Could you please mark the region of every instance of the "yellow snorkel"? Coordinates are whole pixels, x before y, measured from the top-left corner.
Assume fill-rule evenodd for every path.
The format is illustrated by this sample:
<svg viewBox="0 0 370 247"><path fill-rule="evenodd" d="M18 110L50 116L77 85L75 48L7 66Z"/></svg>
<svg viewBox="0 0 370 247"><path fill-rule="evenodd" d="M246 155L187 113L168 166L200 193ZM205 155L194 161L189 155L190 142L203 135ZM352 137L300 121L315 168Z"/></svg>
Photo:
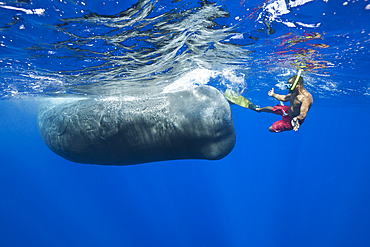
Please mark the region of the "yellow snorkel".
<svg viewBox="0 0 370 247"><path fill-rule="evenodd" d="M292 92L295 88L300 78L302 71L303 70L299 69L297 76L294 82L290 88L290 89Z"/></svg>

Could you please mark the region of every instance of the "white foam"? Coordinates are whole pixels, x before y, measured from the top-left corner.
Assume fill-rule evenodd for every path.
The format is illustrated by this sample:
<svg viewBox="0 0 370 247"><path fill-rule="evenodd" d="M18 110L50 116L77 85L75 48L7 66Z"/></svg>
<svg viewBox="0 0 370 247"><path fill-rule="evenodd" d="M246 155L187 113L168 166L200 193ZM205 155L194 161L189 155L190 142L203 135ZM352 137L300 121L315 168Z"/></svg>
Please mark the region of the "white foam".
<svg viewBox="0 0 370 247"><path fill-rule="evenodd" d="M282 22L283 24L289 27L292 27L293 28L297 26L292 22Z"/></svg>
<svg viewBox="0 0 370 247"><path fill-rule="evenodd" d="M217 76L218 72L206 69L196 69L192 71L191 71L164 88L163 93L166 93L180 91L199 85L205 85L209 82L210 78Z"/></svg>
<svg viewBox="0 0 370 247"><path fill-rule="evenodd" d="M289 1L290 7L296 7L306 4L306 3L314 1L315 0L298 0L294 1Z"/></svg>
<svg viewBox="0 0 370 247"><path fill-rule="evenodd" d="M232 87L237 87L240 85L244 84L245 79L245 75L244 74L240 74L240 75L235 73L235 70L231 69L224 69L221 74L222 74L223 80L225 85L230 84L231 84Z"/></svg>
<svg viewBox="0 0 370 247"><path fill-rule="evenodd" d="M237 88L245 84L245 74L236 72L237 67L232 67L230 68L226 68L221 71L217 71L205 69L196 69L186 74L171 84L165 87L162 93L166 93L180 91L188 89L195 86L204 85L208 84L211 78L216 78L222 85L233 88Z"/></svg>
<svg viewBox="0 0 370 247"><path fill-rule="evenodd" d="M0 7L6 9L20 11L25 12L27 14L37 14L39 16L43 15L45 11L45 9L27 9L16 7L4 5L6 4L2 2L0 2Z"/></svg>
<svg viewBox="0 0 370 247"><path fill-rule="evenodd" d="M312 28L316 28L320 26L321 24L322 23L311 24L307 24L300 22L295 22L298 24L305 27Z"/></svg>
<svg viewBox="0 0 370 247"><path fill-rule="evenodd" d="M243 39L244 37L242 33L238 34L237 34L229 38L232 39Z"/></svg>
<svg viewBox="0 0 370 247"><path fill-rule="evenodd" d="M289 1L289 6L287 6L286 1L287 0L276 0L266 5L264 8L265 11L271 14L269 17L270 21L274 21L277 17L290 13L289 7L290 8L297 7L305 4L309 2L315 1L313 0L303 0ZM292 23L287 22L283 23L285 24L287 23L288 25ZM259 18L263 18L261 14Z"/></svg>

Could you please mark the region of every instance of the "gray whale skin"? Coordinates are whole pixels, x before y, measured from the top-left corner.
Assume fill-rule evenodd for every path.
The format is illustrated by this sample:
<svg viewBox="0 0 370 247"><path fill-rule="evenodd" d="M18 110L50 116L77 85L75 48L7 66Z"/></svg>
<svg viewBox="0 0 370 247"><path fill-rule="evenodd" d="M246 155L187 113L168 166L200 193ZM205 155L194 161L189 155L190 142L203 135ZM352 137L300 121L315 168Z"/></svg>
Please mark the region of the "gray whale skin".
<svg viewBox="0 0 370 247"><path fill-rule="evenodd" d="M83 99L60 103L45 103L40 105L37 118L38 130L44 142L55 153L68 160L79 163L107 165L129 165L159 161L183 159L197 159L218 160L229 154L234 147L236 139L231 110L228 102L218 90L209 86L199 86L180 91L162 94L156 97L130 100L112 98L98 99Z"/></svg>

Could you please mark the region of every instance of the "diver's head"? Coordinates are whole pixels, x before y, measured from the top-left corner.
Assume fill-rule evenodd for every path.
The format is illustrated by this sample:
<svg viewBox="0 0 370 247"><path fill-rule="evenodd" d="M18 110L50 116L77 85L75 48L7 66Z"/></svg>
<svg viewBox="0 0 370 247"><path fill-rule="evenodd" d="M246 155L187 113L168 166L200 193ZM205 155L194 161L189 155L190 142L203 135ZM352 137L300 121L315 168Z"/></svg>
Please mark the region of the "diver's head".
<svg viewBox="0 0 370 247"><path fill-rule="evenodd" d="M299 70L298 74L293 76L288 80L287 85L287 90L288 88L289 92L293 92L297 87L295 86L299 85L303 85L303 79L301 75L302 70Z"/></svg>

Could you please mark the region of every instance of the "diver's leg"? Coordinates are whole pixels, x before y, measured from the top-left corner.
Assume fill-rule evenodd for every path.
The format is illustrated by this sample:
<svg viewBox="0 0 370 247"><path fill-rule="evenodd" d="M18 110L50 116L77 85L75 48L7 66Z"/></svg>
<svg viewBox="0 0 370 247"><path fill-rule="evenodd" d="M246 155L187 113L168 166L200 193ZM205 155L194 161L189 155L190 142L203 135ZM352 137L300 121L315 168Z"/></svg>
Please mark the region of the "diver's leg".
<svg viewBox="0 0 370 247"><path fill-rule="evenodd" d="M269 106L265 107L262 108L256 107L255 111L260 112L274 113L273 112L273 107Z"/></svg>

